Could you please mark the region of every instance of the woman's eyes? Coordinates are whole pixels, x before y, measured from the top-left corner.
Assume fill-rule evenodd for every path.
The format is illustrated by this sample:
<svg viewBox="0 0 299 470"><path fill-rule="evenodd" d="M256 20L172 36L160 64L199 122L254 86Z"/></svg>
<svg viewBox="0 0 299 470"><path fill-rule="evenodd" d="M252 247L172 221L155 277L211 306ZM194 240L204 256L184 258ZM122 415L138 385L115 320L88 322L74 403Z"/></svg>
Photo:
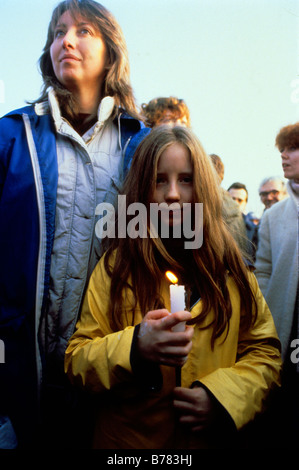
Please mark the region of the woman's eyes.
<svg viewBox="0 0 299 470"><path fill-rule="evenodd" d="M79 31L80 34L83 35L90 35L92 34L91 30L90 30L86 28L81 28Z"/></svg>
<svg viewBox="0 0 299 470"><path fill-rule="evenodd" d="M91 30L85 27L77 30L77 34L81 36L91 35L93 34ZM61 29L57 29L54 34L55 39L56 38L60 38L64 36L67 32L66 30Z"/></svg>
<svg viewBox="0 0 299 470"><path fill-rule="evenodd" d="M62 30L55 30L54 37L57 38L61 37L66 33Z"/></svg>

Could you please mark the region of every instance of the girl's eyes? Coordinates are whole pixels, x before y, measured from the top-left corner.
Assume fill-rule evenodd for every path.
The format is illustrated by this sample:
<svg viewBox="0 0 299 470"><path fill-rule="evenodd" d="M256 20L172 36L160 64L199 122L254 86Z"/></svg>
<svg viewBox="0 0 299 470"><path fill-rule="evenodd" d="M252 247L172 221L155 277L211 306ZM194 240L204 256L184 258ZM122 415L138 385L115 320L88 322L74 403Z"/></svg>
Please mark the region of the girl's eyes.
<svg viewBox="0 0 299 470"><path fill-rule="evenodd" d="M178 182L182 184L191 184L193 183L193 179L192 176L187 176L185 175L178 178ZM156 184L167 184L168 182L168 181L167 177L163 176L157 176Z"/></svg>
<svg viewBox="0 0 299 470"><path fill-rule="evenodd" d="M159 177L158 175L156 182L156 184L161 184L166 183L166 178L164 177Z"/></svg>
<svg viewBox="0 0 299 470"><path fill-rule="evenodd" d="M183 183L184 183L188 184L193 182L193 180L191 176L185 176L183 177L179 180Z"/></svg>

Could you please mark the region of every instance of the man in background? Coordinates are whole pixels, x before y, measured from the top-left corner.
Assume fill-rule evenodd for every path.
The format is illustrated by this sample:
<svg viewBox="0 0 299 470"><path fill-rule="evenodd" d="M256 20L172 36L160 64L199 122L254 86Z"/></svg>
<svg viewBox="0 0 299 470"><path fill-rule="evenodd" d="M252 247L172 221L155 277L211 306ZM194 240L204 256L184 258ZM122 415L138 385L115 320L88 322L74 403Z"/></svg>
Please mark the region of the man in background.
<svg viewBox="0 0 299 470"><path fill-rule="evenodd" d="M265 209L269 209L271 206L287 197L288 197L287 188L285 183L284 178L277 176L272 176L266 178L261 181L259 188L259 194L261 201L265 207Z"/></svg>
<svg viewBox="0 0 299 470"><path fill-rule="evenodd" d="M244 220L248 242L247 252L249 253L253 262L255 261L256 252L258 241L258 225L256 222L256 218L253 222L252 213L247 214L246 209L248 201L248 192L247 188L245 184L239 182L235 182L228 187L228 192L233 200L238 204Z"/></svg>
<svg viewBox="0 0 299 470"><path fill-rule="evenodd" d="M232 198L234 200L238 203L241 211L244 215L246 212L246 208L248 200L248 191L246 187L243 183L235 182L228 188L228 192Z"/></svg>

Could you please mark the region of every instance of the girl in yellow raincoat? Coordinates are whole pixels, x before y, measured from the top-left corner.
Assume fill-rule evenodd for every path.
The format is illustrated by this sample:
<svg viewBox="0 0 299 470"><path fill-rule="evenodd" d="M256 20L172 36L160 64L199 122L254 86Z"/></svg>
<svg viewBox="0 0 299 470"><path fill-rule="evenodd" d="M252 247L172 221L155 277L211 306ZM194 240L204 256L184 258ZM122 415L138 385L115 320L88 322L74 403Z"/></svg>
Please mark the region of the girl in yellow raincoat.
<svg viewBox="0 0 299 470"><path fill-rule="evenodd" d="M174 449L231 447L234 434L263 411L269 392L280 383L280 345L271 314L254 278L221 217L221 201L216 176L210 161L196 136L187 128L162 126L153 130L137 148L122 194L127 204L119 210L115 225L107 238L109 247L92 274L79 321L66 351L65 368L71 382L93 392L97 416L94 437L94 447L108 449ZM187 307L171 313L169 280L164 276L167 270L173 271L186 290ZM159 207L157 219L153 223L153 207ZM184 326L177 331L176 325Z"/></svg>

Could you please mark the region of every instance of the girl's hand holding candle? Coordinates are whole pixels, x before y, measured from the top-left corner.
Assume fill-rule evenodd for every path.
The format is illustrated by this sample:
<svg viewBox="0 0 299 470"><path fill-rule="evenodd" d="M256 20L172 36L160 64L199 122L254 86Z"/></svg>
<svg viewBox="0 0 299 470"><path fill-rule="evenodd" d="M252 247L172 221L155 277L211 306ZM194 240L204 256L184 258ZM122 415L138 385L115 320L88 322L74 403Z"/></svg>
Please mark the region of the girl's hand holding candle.
<svg viewBox="0 0 299 470"><path fill-rule="evenodd" d="M142 357L150 361L165 365L177 367L182 367L186 361L189 353L192 347L192 337L195 330L191 327L186 326L186 322L192 318L191 314L185 310L185 290L184 286L170 285L171 299L171 313L166 309L153 310L146 313L140 325L138 336L138 349ZM180 335L173 335L172 332L180 332ZM174 277L172 279L175 283L178 279Z"/></svg>

